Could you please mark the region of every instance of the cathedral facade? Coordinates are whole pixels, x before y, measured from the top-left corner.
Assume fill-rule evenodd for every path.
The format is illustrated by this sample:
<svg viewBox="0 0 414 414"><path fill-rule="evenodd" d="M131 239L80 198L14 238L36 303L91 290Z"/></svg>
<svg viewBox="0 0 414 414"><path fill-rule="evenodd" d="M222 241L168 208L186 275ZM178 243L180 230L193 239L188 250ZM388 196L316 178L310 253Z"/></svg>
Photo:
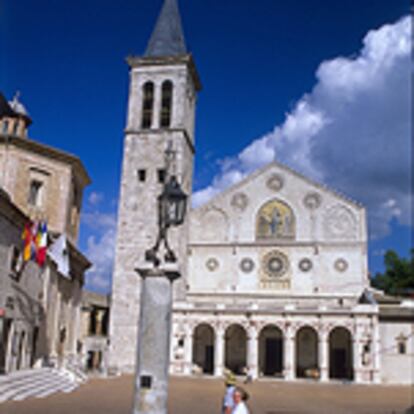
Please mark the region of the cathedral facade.
<svg viewBox="0 0 414 414"><path fill-rule="evenodd" d="M172 244L181 264L182 278L175 282L170 372L179 375L203 374L221 376L226 368L240 375L248 369L254 378L267 377L286 379L348 380L359 383L410 382L413 374L407 371L408 363L414 352L412 304L396 300L386 303L382 295L369 289L366 212L363 206L305 177L277 162L273 162L200 207L190 211L185 225L172 232ZM178 8L175 0L166 0L144 56L128 58L131 79L123 164L110 324L110 366L114 371L130 372L134 369L140 289L139 277L135 269L153 243L156 233L156 201L165 180L164 150L171 144L176 154L174 171L187 194L191 193L194 150L194 117L197 94L201 87L195 64L185 45Z"/></svg>

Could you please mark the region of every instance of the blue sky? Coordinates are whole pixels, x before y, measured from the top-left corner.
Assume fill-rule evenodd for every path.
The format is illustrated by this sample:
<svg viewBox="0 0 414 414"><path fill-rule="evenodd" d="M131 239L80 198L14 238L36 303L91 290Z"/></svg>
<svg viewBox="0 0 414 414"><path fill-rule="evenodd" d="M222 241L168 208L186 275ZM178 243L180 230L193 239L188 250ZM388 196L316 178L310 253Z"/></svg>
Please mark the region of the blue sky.
<svg viewBox="0 0 414 414"><path fill-rule="evenodd" d="M411 173L410 118L410 57L406 47L408 22L400 20L410 12L410 2L403 0L290 0L180 0L180 6L187 43L194 56L204 86L198 101L196 135L195 201L199 203L264 164L271 156L365 204L369 215L370 237L369 253L371 273L381 270L384 250L392 247L407 257L411 243L409 177ZM97 265L88 280L88 286L104 292L107 288L112 263L128 85L128 70L124 57L143 54L163 1L125 0L117 2L106 0L20 0L0 0L0 89L10 100L17 89L34 122L30 130L31 138L76 154L82 159L93 181L85 195L80 247Z"/></svg>

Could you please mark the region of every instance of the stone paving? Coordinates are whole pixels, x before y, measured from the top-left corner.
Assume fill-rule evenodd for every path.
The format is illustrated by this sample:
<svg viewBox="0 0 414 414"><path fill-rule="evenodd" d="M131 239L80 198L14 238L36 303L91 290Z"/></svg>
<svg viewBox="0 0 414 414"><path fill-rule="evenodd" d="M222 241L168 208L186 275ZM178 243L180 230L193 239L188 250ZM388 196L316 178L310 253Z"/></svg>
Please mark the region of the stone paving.
<svg viewBox="0 0 414 414"><path fill-rule="evenodd" d="M274 381L260 381L245 386L251 397L248 403L252 414L403 414L414 413L414 396L411 387L385 386L359 386L348 384L290 383ZM41 399L30 399L19 402L7 402L0 404L0 414L116 414L131 414L131 406L133 391L133 376L128 376L109 379L93 379L70 394L57 394ZM221 414L221 400L224 387L222 381L212 379L172 378L170 385L169 414Z"/></svg>

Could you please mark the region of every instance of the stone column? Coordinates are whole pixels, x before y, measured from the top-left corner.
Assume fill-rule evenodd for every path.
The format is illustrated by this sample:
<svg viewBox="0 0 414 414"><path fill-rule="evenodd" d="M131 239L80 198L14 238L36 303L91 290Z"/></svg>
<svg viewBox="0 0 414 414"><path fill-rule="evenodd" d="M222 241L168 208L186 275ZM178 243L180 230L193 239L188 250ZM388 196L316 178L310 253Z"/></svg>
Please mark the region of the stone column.
<svg viewBox="0 0 414 414"><path fill-rule="evenodd" d="M78 345L78 341L80 338L80 333L81 329L80 322L81 324L80 316L82 303L82 288L80 284L76 283L76 289L75 298L72 303L73 303L73 308L74 318L73 325L74 329L72 339L72 352L76 359L78 357L77 352Z"/></svg>
<svg viewBox="0 0 414 414"><path fill-rule="evenodd" d="M184 373L187 375L191 375L192 373L193 357L193 331L192 326L188 326L187 329L185 339L184 365Z"/></svg>
<svg viewBox="0 0 414 414"><path fill-rule="evenodd" d="M50 362L56 366L58 362L58 351L60 339L59 326L61 306L61 294L59 288L58 275L56 275L56 281L55 298L54 302L53 311L49 313L52 315L52 327L50 345L51 343L50 352Z"/></svg>
<svg viewBox="0 0 414 414"><path fill-rule="evenodd" d="M354 382L359 383L363 382L362 375L362 350L361 337L360 330L358 325L358 321L356 321L356 326L355 333L353 339L353 363L354 377Z"/></svg>
<svg viewBox="0 0 414 414"><path fill-rule="evenodd" d="M220 326L216 329L215 336L215 368L214 375L216 376L220 376L220 378L223 374L224 366L224 355L225 337L224 339L225 332L224 327Z"/></svg>
<svg viewBox="0 0 414 414"><path fill-rule="evenodd" d="M373 325L373 360L372 362L374 367L373 378L373 382L377 384L381 383L381 341L379 323L377 316L373 320L374 327Z"/></svg>
<svg viewBox="0 0 414 414"><path fill-rule="evenodd" d="M289 381L294 380L295 378L295 336L291 325L287 324L285 329L284 348L284 378Z"/></svg>
<svg viewBox="0 0 414 414"><path fill-rule="evenodd" d="M142 279L141 284L140 312L137 349L137 370L136 368L133 414L167 414L168 387L168 374L170 362L170 342L172 307L172 282L180 276L177 270L169 270L165 268L156 268L151 265L138 271Z"/></svg>
<svg viewBox="0 0 414 414"><path fill-rule="evenodd" d="M325 382L329 380L329 374L328 376L329 366L329 337L327 331L323 328L319 333L319 359L320 377L320 381Z"/></svg>
<svg viewBox="0 0 414 414"><path fill-rule="evenodd" d="M153 111L152 124L151 128L156 129L160 128L161 118L161 104L162 96L161 98L162 92L162 85L158 83L154 83L154 94Z"/></svg>
<svg viewBox="0 0 414 414"><path fill-rule="evenodd" d="M248 347L247 364L249 368L249 372L251 373L253 379L258 378L258 335L256 327L251 326L249 330Z"/></svg>

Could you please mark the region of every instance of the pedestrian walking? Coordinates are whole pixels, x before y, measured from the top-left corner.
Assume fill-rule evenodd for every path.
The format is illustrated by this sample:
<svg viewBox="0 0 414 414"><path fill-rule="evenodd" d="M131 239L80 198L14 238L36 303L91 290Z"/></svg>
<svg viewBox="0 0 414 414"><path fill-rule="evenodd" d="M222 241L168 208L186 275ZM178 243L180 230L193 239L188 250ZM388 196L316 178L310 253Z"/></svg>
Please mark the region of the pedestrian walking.
<svg viewBox="0 0 414 414"><path fill-rule="evenodd" d="M250 366L247 366L245 369L245 373L246 377L244 383L245 384L247 384L252 383L253 379L253 374L252 370Z"/></svg>
<svg viewBox="0 0 414 414"><path fill-rule="evenodd" d="M232 414L234 405L234 400L233 396L235 389L236 382L236 378L234 374L230 371L229 371L225 373L225 384L226 388L223 403L222 413L225 414Z"/></svg>
<svg viewBox="0 0 414 414"><path fill-rule="evenodd" d="M248 396L246 392L242 389L238 387L236 387L233 393L233 400L234 404L233 409L230 414L249 414L249 411L247 406L245 402L248 398Z"/></svg>

